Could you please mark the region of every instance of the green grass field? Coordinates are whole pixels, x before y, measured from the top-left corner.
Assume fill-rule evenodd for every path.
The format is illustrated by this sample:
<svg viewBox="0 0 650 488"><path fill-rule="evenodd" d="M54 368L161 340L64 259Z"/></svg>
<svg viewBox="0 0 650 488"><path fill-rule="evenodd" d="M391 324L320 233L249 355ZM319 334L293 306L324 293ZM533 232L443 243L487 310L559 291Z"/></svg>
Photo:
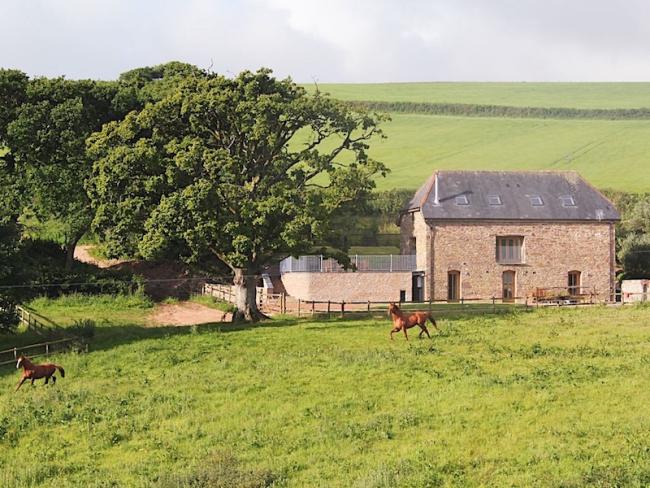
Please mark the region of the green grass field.
<svg viewBox="0 0 650 488"><path fill-rule="evenodd" d="M320 90L342 100L366 100L396 102L459 103L529 107L602 108L606 109L625 108L641 108L650 107L650 83L528 83L440 82L438 83L388 83L366 84L318 84ZM314 84L305 84L307 90L314 91Z"/></svg>
<svg viewBox="0 0 650 488"><path fill-rule="evenodd" d="M417 189L435 169L524 170L576 170L597 187L632 192L650 192L650 121L618 120L543 119L525 118L440 116L421 114L391 113L392 121L384 125L387 140L375 140L371 145L371 155L387 164L393 170L388 178L378 180L379 189L400 188ZM320 84L321 89L340 99L373 101L490 104L514 106L590 108L637 108L650 106L650 83L404 83L400 84Z"/></svg>
<svg viewBox="0 0 650 488"><path fill-rule="evenodd" d="M139 307L132 304L133 325L125 314L113 322L115 308L108 303L75 303L68 308L97 321L106 333L99 333L88 355L60 355L54 359L65 366L67 374L55 387L25 387L17 393L11 392L18 375L12 367L0 370L0 486L180 486L201 470L232 480L231 486L330 486L386 487L403 486L647 486L650 482L650 376L650 307L541 310L522 314L439 320L443 332L431 340L389 341L387 319L316 322L281 319L256 327L211 326L184 328L146 328ZM68 315L65 306L44 300L36 304L41 312L63 323Z"/></svg>
<svg viewBox="0 0 650 488"><path fill-rule="evenodd" d="M409 114L391 114L393 120L383 126L388 139L372 142L370 155L390 166L392 172L388 177L377 179L378 188L417 188L437 169L512 170L576 170L595 186L633 192L650 191L650 121L598 121L450 117Z"/></svg>

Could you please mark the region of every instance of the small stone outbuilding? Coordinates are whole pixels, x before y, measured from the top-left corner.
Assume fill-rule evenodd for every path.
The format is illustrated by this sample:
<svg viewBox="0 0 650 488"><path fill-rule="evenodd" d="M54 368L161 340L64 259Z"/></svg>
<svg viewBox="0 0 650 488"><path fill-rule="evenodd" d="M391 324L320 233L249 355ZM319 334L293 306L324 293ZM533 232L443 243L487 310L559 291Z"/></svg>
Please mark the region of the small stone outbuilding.
<svg viewBox="0 0 650 488"><path fill-rule="evenodd" d="M575 172L532 171L528 172L476 171L436 171L418 191L400 215L398 222L401 228L401 254L416 254L415 273L423 277L421 295L426 300L453 300L495 297L507 301L534 295L541 289L549 290L556 289L572 295L589 294L603 300L611 300L614 292L615 268L615 224L621 217L611 202Z"/></svg>

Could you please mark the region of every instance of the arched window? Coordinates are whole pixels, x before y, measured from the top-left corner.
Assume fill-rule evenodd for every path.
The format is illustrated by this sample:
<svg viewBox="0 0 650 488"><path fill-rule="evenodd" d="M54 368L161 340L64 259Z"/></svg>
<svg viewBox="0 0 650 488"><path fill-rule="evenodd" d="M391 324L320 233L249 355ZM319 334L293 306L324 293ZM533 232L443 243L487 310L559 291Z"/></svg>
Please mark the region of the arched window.
<svg viewBox="0 0 650 488"><path fill-rule="evenodd" d="M504 302L511 302L515 300L516 294L516 290L515 271L509 270L503 272L502 277L502 298Z"/></svg>
<svg viewBox="0 0 650 488"><path fill-rule="evenodd" d="M575 296L580 294L581 288L581 272L576 270L568 271L568 289L569 295Z"/></svg>
<svg viewBox="0 0 650 488"><path fill-rule="evenodd" d="M460 299L460 271L453 270L448 272L448 301L456 301Z"/></svg>

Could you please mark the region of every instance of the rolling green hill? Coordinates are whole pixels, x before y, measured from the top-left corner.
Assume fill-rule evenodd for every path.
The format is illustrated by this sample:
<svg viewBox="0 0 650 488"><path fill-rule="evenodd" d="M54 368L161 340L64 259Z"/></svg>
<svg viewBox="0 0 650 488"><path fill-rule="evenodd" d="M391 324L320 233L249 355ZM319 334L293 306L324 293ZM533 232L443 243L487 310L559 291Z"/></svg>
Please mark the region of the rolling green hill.
<svg viewBox="0 0 650 488"><path fill-rule="evenodd" d="M393 172L386 178L378 181L379 189L400 188L416 189L436 169L529 170L576 170L595 186L630 192L650 192L650 120L605 120L607 116L596 115L594 120L585 120L585 113L563 113L561 118L534 118L535 111L528 113L518 109L516 117L502 116L507 110L494 112L488 117L480 116L480 111L472 111L473 104L520 108L524 107L553 108L624 110L636 108L650 107L650 83L391 83L385 84L319 84L320 89L342 100L390 103L451 104L468 104L468 115L434 115L429 113L409 113L409 106L400 106L400 112L391 112L392 121L384 125L387 140L374 142L371 146L371 155L387 164ZM417 108L425 112L432 107L422 106ZM439 112L440 106L434 106L433 112ZM628 115L618 113L623 119Z"/></svg>
<svg viewBox="0 0 650 488"><path fill-rule="evenodd" d="M582 108L602 108L609 109L650 107L650 83L489 83L442 82L438 83L389 83L367 84L319 84L319 90L330 93L333 97L344 100L365 100L399 102L457 103L513 106L522 107L559 107ZM314 85L304 85L310 90L314 90Z"/></svg>
<svg viewBox="0 0 650 488"><path fill-rule="evenodd" d="M411 114L391 114L393 120L384 126L387 139L375 141L371 146L371 155L389 166L393 172L386 178L378 180L378 188L417 188L436 169L528 170L532 169L561 170L576 170L595 186L633 192L650 191L650 121L629 121L569 120L447 117Z"/></svg>

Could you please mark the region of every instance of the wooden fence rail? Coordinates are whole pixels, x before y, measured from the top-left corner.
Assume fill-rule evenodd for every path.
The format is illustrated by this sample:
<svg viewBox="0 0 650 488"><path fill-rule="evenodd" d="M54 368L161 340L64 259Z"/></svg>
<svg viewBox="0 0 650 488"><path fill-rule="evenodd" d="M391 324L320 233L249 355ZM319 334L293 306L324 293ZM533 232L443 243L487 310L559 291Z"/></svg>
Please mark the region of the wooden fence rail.
<svg viewBox="0 0 650 488"><path fill-rule="evenodd" d="M88 347L86 343L83 347L76 338L67 338L57 340L17 347L0 351L0 366L16 363L19 354L24 354L32 358L44 356L78 347L87 352Z"/></svg>

